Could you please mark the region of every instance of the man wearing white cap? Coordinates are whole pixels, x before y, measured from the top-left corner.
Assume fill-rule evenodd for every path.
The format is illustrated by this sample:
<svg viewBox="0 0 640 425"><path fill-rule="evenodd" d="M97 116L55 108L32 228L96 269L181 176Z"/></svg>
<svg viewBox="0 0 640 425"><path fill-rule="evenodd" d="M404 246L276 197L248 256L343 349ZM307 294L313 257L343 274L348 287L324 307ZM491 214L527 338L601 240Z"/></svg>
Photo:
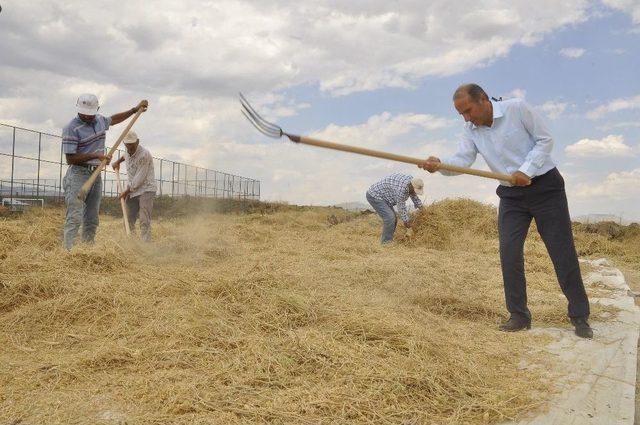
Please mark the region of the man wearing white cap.
<svg viewBox="0 0 640 425"><path fill-rule="evenodd" d="M132 231L134 231L136 221L139 217L140 221L141 239L147 242L151 241L151 218L154 198L156 191L156 184L154 170L153 158L149 151L140 145L138 135L134 132L130 130L125 137L124 142L126 149L124 156L117 160L113 165L114 170L119 169L121 163L126 161L128 182L127 188L120 194L120 198L125 199L127 204L128 216Z"/></svg>
<svg viewBox="0 0 640 425"><path fill-rule="evenodd" d="M110 126L121 123L142 108L146 109L149 103L144 99L134 108L108 117L98 114L99 107L98 98L92 94L83 94L78 97L76 107L78 114L63 130L62 143L65 156L69 167L64 177L63 184L67 209L64 227L64 246L67 250L71 250L80 227L82 223L82 238L84 242L93 243L99 222L98 215L102 193L102 183L100 175L96 180L83 203L77 196L80 189L103 160L109 162L111 158L105 154L105 142L106 132Z"/></svg>
<svg viewBox="0 0 640 425"><path fill-rule="evenodd" d="M393 205L397 205L398 213L403 221L406 228L410 229L411 226L405 202L406 202L410 196L416 209L422 208L422 203L418 196L424 194L424 184L422 180L405 174L393 174L370 186L366 194L366 198L374 209L383 220L383 227L381 239L381 243L384 244L392 241L397 223L396 215L393 209Z"/></svg>

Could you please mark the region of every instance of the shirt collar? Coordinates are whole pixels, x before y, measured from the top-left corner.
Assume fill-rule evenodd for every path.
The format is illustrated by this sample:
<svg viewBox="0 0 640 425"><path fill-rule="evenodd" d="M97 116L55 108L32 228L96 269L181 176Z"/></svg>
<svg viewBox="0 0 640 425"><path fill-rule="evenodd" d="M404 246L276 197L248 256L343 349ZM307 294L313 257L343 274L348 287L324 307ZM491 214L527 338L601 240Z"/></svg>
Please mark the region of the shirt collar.
<svg viewBox="0 0 640 425"><path fill-rule="evenodd" d="M495 102L496 101L491 100L493 115L493 119L495 123L495 119L500 118L504 116L504 113L499 103ZM478 128L475 124L471 123L469 123L472 129L476 129Z"/></svg>
<svg viewBox="0 0 640 425"><path fill-rule="evenodd" d="M501 118L504 114L500 104L496 102L492 101L491 101L493 109L493 117L494 119L499 118Z"/></svg>

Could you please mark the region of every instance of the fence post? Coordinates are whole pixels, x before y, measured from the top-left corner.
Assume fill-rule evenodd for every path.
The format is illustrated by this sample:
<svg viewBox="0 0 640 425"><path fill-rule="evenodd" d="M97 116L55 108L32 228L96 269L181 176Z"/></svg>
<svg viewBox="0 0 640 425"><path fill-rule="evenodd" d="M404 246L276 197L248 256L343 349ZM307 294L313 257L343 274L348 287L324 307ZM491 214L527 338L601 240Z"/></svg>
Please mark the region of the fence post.
<svg viewBox="0 0 640 425"><path fill-rule="evenodd" d="M16 130L15 126L13 128L12 147L11 168L10 194L10 208L13 209L13 197L14 177L14 172L15 152Z"/></svg>
<svg viewBox="0 0 640 425"><path fill-rule="evenodd" d="M176 163L178 168L177 180L178 180L177 189L177 193L178 197L180 195L179 190L180 192L180 163Z"/></svg>
<svg viewBox="0 0 640 425"><path fill-rule="evenodd" d="M204 187L205 197L209 196L208 195L208 169L205 169L205 183Z"/></svg>
<svg viewBox="0 0 640 425"><path fill-rule="evenodd" d="M198 187L199 183L198 178L198 168L200 168L196 166L195 169L195 183L194 192L194 196L197 196L198 194Z"/></svg>
<svg viewBox="0 0 640 425"><path fill-rule="evenodd" d="M175 162L172 161L172 177L171 181L172 183L171 196L174 197L175 176Z"/></svg>
<svg viewBox="0 0 640 425"><path fill-rule="evenodd" d="M37 134L39 135L38 150L37 171L37 178L36 193L36 197L39 197L39 193L40 175L41 154L41 143L42 133L40 132Z"/></svg>
<svg viewBox="0 0 640 425"><path fill-rule="evenodd" d="M159 192L159 196L162 196L163 185L162 172L163 159L161 157L160 162L160 166L159 179L160 185Z"/></svg>
<svg viewBox="0 0 640 425"><path fill-rule="evenodd" d="M58 192L58 200L59 202L62 196L62 181L63 153L63 145L61 141L60 150L60 158L59 165L60 163L59 171Z"/></svg>

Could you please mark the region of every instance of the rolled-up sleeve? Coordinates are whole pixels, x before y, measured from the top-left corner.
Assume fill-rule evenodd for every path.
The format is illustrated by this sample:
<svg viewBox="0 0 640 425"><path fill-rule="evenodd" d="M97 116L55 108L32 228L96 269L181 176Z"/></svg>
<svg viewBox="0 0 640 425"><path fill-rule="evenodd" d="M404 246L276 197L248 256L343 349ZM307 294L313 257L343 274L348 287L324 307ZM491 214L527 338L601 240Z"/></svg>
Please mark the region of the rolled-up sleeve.
<svg viewBox="0 0 640 425"><path fill-rule="evenodd" d="M469 130L465 129L464 135L462 139L459 143L457 152L452 156L441 160L445 164L463 167L470 167L475 161L478 153L478 149L468 133ZM450 176L462 174L455 172L441 169L439 172L444 175Z"/></svg>
<svg viewBox="0 0 640 425"><path fill-rule="evenodd" d="M422 207L423 206L421 201L419 197L416 195L411 195L411 198L413 202L415 208L418 209Z"/></svg>
<svg viewBox="0 0 640 425"><path fill-rule="evenodd" d="M63 130L62 138L63 152L65 154L73 154L77 153L78 145L80 140L78 135L70 126L66 126Z"/></svg>
<svg viewBox="0 0 640 425"><path fill-rule="evenodd" d="M406 199L403 200L398 202L397 205L398 214L402 220L404 222L408 222L409 220L407 208L405 203Z"/></svg>
<svg viewBox="0 0 640 425"><path fill-rule="evenodd" d="M534 145L530 152L526 155L525 160L519 168L519 171L529 176L537 175L537 171L545 164L550 157L553 146L553 140L548 129L541 116L537 113L525 102L518 103L521 119L523 125L534 141Z"/></svg>

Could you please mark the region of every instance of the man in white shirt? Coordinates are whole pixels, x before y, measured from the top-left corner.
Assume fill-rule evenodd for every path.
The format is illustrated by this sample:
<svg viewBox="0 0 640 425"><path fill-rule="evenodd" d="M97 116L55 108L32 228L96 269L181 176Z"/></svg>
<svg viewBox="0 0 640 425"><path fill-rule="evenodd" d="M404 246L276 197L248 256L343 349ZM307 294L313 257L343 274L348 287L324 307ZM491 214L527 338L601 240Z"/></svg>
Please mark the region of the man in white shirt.
<svg viewBox="0 0 640 425"><path fill-rule="evenodd" d="M133 131L129 131L123 141L125 145L126 149L124 156L117 160L113 165L114 170L119 169L120 163L126 160L128 182L127 187L120 195L121 198L126 200L129 220L132 231L134 231L136 221L139 215L140 220L141 240L148 242L151 240L151 217L156 189L156 184L154 172L153 158L149 151L139 145L139 140L137 134Z"/></svg>
<svg viewBox="0 0 640 425"><path fill-rule="evenodd" d="M459 87L453 95L455 109L464 117L465 123L464 135L454 156L443 161L447 164L468 167L472 165L479 152L493 172L513 175L516 185L502 181L496 191L500 199L498 223L501 262L506 303L510 319L499 327L504 331L517 331L531 328L531 314L527 306L526 286L523 251L525 238L533 218L553 263L560 286L568 301L568 315L578 336L592 339L593 333L587 321L590 313L589 304L582 278L575 248L563 179L550 156L553 145L553 140L541 118L528 104L519 99L493 102L479 85L467 84ZM438 171L445 175L456 175L454 173L439 169L440 159L430 156L421 167L432 173Z"/></svg>

